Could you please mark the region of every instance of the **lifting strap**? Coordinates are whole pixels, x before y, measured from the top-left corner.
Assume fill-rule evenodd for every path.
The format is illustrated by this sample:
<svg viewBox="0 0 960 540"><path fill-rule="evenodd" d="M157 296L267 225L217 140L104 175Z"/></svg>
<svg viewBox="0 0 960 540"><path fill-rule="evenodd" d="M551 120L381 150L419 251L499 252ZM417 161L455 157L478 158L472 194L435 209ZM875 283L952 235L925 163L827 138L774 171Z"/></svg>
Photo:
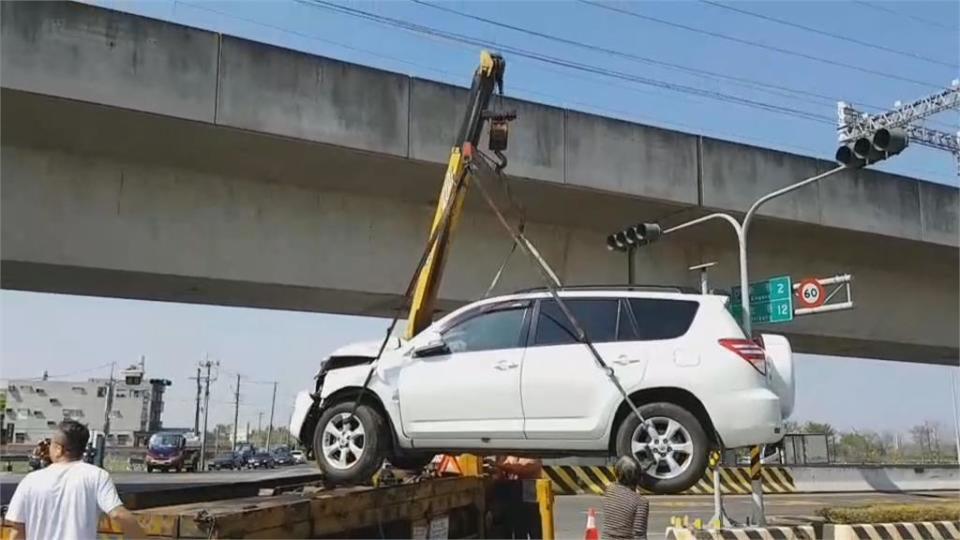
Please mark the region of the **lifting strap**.
<svg viewBox="0 0 960 540"><path fill-rule="evenodd" d="M522 230L513 228L503 215L484 185L485 177L491 176L496 178L503 173L491 164L491 160L481 152L473 154L481 159L471 158L466 167L474 173L475 185L498 220L514 240L514 245L519 245L536 265L550 294L574 330L578 340L585 345L597 364L604 372L640 421L641 425L647 425L646 421L623 387L612 368L607 365L591 340L558 293L558 289L562 287L561 281L533 244L527 238Z"/></svg>

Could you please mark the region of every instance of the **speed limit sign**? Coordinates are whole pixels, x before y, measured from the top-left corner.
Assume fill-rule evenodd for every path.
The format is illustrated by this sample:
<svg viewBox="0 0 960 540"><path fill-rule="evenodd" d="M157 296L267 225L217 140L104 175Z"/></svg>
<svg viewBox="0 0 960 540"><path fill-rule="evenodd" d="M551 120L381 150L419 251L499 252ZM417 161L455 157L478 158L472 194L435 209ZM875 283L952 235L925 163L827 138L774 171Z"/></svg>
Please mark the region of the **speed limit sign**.
<svg viewBox="0 0 960 540"><path fill-rule="evenodd" d="M798 302L802 308L812 308L821 306L825 301L825 289L815 278L808 278L801 281L799 285L797 294L798 298Z"/></svg>

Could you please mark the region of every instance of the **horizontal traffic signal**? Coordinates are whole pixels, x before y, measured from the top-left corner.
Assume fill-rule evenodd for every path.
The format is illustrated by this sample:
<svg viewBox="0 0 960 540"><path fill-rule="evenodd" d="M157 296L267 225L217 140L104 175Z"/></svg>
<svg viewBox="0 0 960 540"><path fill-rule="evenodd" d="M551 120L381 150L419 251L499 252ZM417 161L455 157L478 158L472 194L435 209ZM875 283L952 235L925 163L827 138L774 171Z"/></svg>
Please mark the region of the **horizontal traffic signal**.
<svg viewBox="0 0 960 540"><path fill-rule="evenodd" d="M658 240L662 234L662 227L657 223L642 223L627 228L612 234L607 237L607 246L608 250L625 251L630 248L645 245Z"/></svg>
<svg viewBox="0 0 960 540"><path fill-rule="evenodd" d="M849 142L838 148L835 158L837 162L850 168L859 168L888 158L901 152L908 144L908 138L905 130L901 128L880 128L870 137L862 137Z"/></svg>

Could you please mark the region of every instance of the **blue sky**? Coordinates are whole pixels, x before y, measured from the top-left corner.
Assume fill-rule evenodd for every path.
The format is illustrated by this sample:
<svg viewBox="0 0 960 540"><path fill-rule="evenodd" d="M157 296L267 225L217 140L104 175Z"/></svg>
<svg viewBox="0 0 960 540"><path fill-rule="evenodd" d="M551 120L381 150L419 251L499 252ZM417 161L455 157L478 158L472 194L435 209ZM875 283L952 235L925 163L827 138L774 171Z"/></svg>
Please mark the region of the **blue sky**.
<svg viewBox="0 0 960 540"><path fill-rule="evenodd" d="M648 18L644 19L581 2L444 2L440 7L517 26L520 31L482 22L409 1L333 4L450 33L469 36L507 52L506 92L509 96L829 159L835 150L835 100L842 99L868 111L921 97L958 77L959 2L741 2L724 5L898 51L888 52L700 2L639 2L604 4ZM212 421L227 422L232 416L232 373L243 372L241 420L256 423L258 411L268 411L270 386L245 381L280 380L277 418L285 421L294 391L307 385L321 357L343 342L381 337L386 321L367 318L35 294L3 291L0 295L3 376L39 376L44 368L57 375L112 362L132 362L145 353L151 375L173 378L166 423L190 424L192 417L191 369L207 352L225 366L214 388ZM387 26L330 9L323 0L218 2L161 0L146 2L95 0L91 3L443 82L466 86L477 62L479 47ZM949 368L823 357L801 356L797 362L800 386L796 418L828 421L845 428L904 429L924 418L952 426ZM879 168L956 186L955 163L949 155L914 145ZM536 54L618 74L613 78L529 59L523 54ZM958 130L958 115L952 112L932 118L929 127L950 132ZM536 35L532 32L578 42L579 46ZM753 101L753 106L734 105L729 99ZM103 368L76 376L106 375ZM670 25L682 24L699 31L684 30ZM706 92L723 100L690 94ZM643 78L648 85L623 80Z"/></svg>

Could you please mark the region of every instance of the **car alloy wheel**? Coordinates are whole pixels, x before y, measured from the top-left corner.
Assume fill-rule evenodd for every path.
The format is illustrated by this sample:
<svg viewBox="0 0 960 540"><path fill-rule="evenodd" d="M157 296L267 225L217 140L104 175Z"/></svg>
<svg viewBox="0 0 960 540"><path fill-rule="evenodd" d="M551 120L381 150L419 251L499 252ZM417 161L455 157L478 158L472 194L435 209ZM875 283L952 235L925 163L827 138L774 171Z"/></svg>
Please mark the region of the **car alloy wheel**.
<svg viewBox="0 0 960 540"><path fill-rule="evenodd" d="M322 450L330 466L342 470L350 469L359 461L364 451L366 435L362 423L354 415L344 412L329 419L324 429L322 439Z"/></svg>
<svg viewBox="0 0 960 540"><path fill-rule="evenodd" d="M646 418L647 423L638 425L632 435L630 445L631 452L638 461L645 473L659 479L670 479L678 477L686 471L692 462L694 447L691 435L685 427L674 419L662 417Z"/></svg>

